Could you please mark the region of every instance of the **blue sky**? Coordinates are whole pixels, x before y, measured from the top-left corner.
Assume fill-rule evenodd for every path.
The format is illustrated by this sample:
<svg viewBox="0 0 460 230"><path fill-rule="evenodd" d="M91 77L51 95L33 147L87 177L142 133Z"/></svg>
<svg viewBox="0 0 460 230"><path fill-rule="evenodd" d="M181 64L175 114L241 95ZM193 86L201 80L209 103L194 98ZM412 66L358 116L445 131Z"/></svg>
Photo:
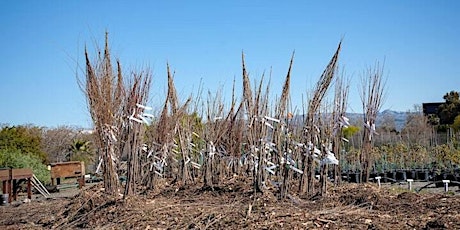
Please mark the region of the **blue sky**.
<svg viewBox="0 0 460 230"><path fill-rule="evenodd" d="M241 86L241 51L245 53L246 63L252 79L259 79L262 74L271 75L271 93L279 96L292 52L296 50L292 76L292 90L293 106L302 107L302 98L311 90L333 54L339 41L343 38L340 66L350 80L349 112L362 112L360 94L362 74L377 62L385 63L384 73L387 80L386 86L387 94L382 110L406 111L424 102L443 101L442 96L449 91L460 91L460 46L458 42L460 35L460 1L453 0L427 1L415 0L407 1L220 1L20 1L5 0L0 2L0 124L18 125L27 124L50 127L65 125L81 127L92 127L84 96L77 84L76 75L82 76L81 68L85 45L93 56L96 44L103 45L104 32L108 30L112 54L119 58L126 72L143 69L149 67L154 75L149 104L158 108L163 101L166 90L166 65L168 61L175 72L175 83L182 100L198 89L201 81L204 89L214 91L222 88L226 99L230 99L233 78L237 79L237 86Z"/></svg>

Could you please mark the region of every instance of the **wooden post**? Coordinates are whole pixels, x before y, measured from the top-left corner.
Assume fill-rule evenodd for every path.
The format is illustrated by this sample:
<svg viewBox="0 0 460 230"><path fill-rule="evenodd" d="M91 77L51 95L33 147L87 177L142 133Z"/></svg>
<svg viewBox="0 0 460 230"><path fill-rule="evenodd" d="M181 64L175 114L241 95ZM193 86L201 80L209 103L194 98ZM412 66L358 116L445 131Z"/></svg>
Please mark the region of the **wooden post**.
<svg viewBox="0 0 460 230"><path fill-rule="evenodd" d="M85 181L84 177L80 177L76 180L78 180L79 189L83 189L81 188L85 185Z"/></svg>
<svg viewBox="0 0 460 230"><path fill-rule="evenodd" d="M3 194L8 194L8 203L12 202L11 201L11 192L10 185L12 176L11 169L7 168L9 169L4 169L0 170L0 179L2 182L2 190Z"/></svg>
<svg viewBox="0 0 460 230"><path fill-rule="evenodd" d="M10 180L12 179L8 180L7 185L8 195L9 193L8 199L8 203L11 203L12 201L12 180Z"/></svg>
<svg viewBox="0 0 460 230"><path fill-rule="evenodd" d="M27 195L28 199L31 199L32 198L31 189L31 180L30 176L27 180Z"/></svg>
<svg viewBox="0 0 460 230"><path fill-rule="evenodd" d="M26 168L22 168L20 169L11 169L10 191L10 195L9 197L16 201L17 199L19 186L20 182L24 179L28 181L33 177L33 173L32 169ZM28 196L30 192L30 198L31 196L31 190L28 184Z"/></svg>
<svg viewBox="0 0 460 230"><path fill-rule="evenodd" d="M12 192L13 200L15 201L17 200L17 196L18 182L16 179L13 179L12 182Z"/></svg>

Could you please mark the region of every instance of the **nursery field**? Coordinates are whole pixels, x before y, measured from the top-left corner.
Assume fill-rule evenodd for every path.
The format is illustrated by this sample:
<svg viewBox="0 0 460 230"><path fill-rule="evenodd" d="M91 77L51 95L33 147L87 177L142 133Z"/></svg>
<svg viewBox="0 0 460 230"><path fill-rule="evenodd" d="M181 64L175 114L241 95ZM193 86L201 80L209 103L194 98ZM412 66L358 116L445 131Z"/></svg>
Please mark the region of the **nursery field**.
<svg viewBox="0 0 460 230"><path fill-rule="evenodd" d="M408 191L405 184L382 184L381 189L375 184L359 184L345 183L340 186L330 186L327 196L302 197L290 195L282 201L277 198L276 189L269 188L263 193L254 194L251 184L240 178L233 178L224 184L213 189L199 185L175 187L165 184L155 192L149 192L124 199L120 197L107 197L103 192L101 184L85 188L79 192L75 190L66 190L47 199L35 198L29 203L17 202L1 207L0 228L5 229L208 229L382 229L460 229L460 197L456 187L452 187L450 192L444 193L442 188L427 189L419 193Z"/></svg>
<svg viewBox="0 0 460 230"><path fill-rule="evenodd" d="M270 84L260 79L253 88L242 53L242 99L233 90L230 104L224 101L221 92L208 93L207 98L190 96L187 100L181 102L174 84L174 73L167 64L168 90L161 111L153 112L153 108L147 105L152 75L148 71L123 77L120 62L114 70L106 35L106 45L94 64L85 49L86 67L85 78L80 86L84 89L94 126L93 141L94 155L81 153L93 159L102 182L81 189L66 189L54 194L49 198L36 197L30 202L23 202L24 198L0 208L0 229L432 229L460 229L460 197L458 189L460 178L460 163L457 134L451 134L443 141L437 139L425 115L413 116L400 133L390 126L381 128L376 126L384 92L382 77L383 70L379 65L368 70L363 86L363 119L355 122L346 117L348 88L347 81L337 73L341 41L301 112L290 104L290 78L294 55L291 59L280 97L275 100L270 97ZM88 152L83 142L74 148L78 152ZM330 88L334 88L334 95L327 95ZM442 183L452 183L444 188ZM432 182L434 188L427 187Z"/></svg>

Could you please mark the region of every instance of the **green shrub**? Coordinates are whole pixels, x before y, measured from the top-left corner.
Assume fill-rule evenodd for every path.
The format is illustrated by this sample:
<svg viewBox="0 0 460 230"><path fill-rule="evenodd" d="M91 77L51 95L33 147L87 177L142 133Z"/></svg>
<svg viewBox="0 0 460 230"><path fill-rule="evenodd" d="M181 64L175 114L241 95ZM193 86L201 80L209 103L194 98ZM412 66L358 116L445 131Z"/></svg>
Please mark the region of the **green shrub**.
<svg viewBox="0 0 460 230"><path fill-rule="evenodd" d="M42 137L41 136L41 128L36 127L32 126L14 126L10 127L6 126L0 130L0 149L9 149L7 150L15 149L19 149L24 154L33 155L39 157L41 160L41 162L45 162L47 158L46 153L42 151L41 146Z"/></svg>
<svg viewBox="0 0 460 230"><path fill-rule="evenodd" d="M0 168L6 167L15 168L31 168L36 177L43 183L46 184L50 182L50 172L47 168L47 166L43 164L41 159L37 156L32 155L28 154L23 154L20 150L14 149L0 149Z"/></svg>

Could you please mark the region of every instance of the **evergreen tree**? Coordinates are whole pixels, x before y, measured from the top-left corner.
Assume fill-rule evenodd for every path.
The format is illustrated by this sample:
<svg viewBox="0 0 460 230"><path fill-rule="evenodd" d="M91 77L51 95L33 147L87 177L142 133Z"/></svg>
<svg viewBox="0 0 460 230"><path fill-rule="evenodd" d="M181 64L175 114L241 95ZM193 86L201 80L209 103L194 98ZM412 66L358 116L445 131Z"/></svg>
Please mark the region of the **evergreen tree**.
<svg viewBox="0 0 460 230"><path fill-rule="evenodd" d="M446 124L448 125L453 124L456 116L460 115L460 103L459 92L453 91L450 92L444 95L443 99L445 99L445 104L440 105L438 109L438 115L440 119L440 123L441 125Z"/></svg>

